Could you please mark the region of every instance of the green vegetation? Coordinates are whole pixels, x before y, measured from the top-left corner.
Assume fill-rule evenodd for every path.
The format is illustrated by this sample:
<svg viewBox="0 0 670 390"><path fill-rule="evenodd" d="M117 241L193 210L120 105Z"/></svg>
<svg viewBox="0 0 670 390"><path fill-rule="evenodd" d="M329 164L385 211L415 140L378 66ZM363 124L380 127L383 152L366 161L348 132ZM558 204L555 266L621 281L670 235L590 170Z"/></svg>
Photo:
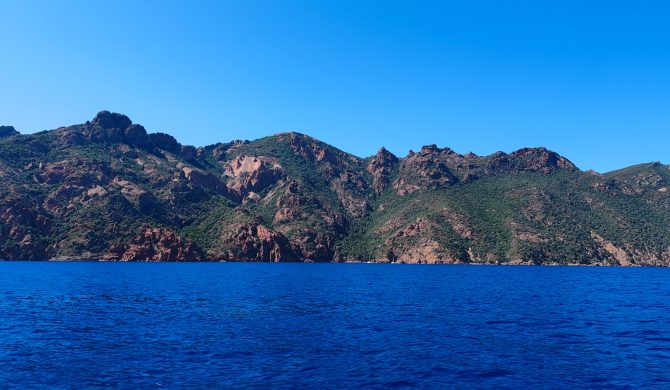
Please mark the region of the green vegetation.
<svg viewBox="0 0 670 390"><path fill-rule="evenodd" d="M196 159L164 150L121 142L103 142L104 130L89 124L26 136L12 136L0 139L0 259L96 258L107 256L113 248L126 246L148 228L164 228L197 245L212 259L232 253L238 260L371 261L407 261L561 264L619 264L670 265L670 168L658 163L642 164L602 175L574 170L568 162L546 150L525 150L517 156L468 157L429 147L411 159L361 159L306 136L289 132L249 142L215 145L200 150ZM259 157L265 164L232 178L229 164L240 155ZM387 163L381 171L367 170L372 161ZM373 190L374 185L382 185L380 194ZM264 169L277 169L270 176Z"/></svg>

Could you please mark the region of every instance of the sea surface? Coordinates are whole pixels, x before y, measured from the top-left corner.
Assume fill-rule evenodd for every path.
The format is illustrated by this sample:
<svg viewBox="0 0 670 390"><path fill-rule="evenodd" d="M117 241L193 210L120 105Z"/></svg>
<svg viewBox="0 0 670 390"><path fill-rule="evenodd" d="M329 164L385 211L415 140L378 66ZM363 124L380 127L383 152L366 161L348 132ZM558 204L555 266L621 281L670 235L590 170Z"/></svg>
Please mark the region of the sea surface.
<svg viewBox="0 0 670 390"><path fill-rule="evenodd" d="M0 262L0 388L107 388L381 388L670 388L670 269L632 268L386 265L362 264L99 263Z"/></svg>

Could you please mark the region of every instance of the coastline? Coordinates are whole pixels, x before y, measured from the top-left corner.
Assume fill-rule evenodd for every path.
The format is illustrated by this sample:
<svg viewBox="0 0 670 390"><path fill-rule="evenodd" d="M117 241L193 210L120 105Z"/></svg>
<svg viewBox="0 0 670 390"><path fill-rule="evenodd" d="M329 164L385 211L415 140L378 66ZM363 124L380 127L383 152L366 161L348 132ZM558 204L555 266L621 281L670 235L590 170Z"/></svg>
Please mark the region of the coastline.
<svg viewBox="0 0 670 390"><path fill-rule="evenodd" d="M451 266L484 266L489 267L493 266L516 267L598 267L621 268L670 268L670 265L632 264L623 265L621 264L601 264L597 263L591 264L561 263L555 262L536 264L538 263L525 262L467 263L425 262L403 262L347 261L330 261L326 262L306 261L283 261L279 262L271 261L241 261L219 260L206 260L202 261L198 260L161 261L155 260L116 260L100 259L78 258L57 258L59 259L35 260L27 260L21 259L13 260L0 259L0 263L79 263L161 263L219 263L242 264L360 264L383 265Z"/></svg>

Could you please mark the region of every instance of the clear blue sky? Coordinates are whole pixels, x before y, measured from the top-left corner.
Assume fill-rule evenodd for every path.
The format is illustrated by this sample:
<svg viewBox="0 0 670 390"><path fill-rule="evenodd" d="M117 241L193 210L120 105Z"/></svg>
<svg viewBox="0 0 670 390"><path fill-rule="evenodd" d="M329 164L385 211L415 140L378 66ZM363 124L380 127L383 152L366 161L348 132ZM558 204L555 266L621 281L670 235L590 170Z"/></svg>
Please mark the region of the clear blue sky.
<svg viewBox="0 0 670 390"><path fill-rule="evenodd" d="M289 129L306 133L359 156L372 155L383 145L400 156L427 143L450 147L462 153L473 151L479 154L543 145L564 154L581 168L605 171L644 161L670 161L670 2L664 1L409 1L178 1L51 1L1 0L0 13L0 124L13 125L24 133L84 122L102 108L124 113L150 130L172 133L183 143L202 145L235 139L253 139Z"/></svg>

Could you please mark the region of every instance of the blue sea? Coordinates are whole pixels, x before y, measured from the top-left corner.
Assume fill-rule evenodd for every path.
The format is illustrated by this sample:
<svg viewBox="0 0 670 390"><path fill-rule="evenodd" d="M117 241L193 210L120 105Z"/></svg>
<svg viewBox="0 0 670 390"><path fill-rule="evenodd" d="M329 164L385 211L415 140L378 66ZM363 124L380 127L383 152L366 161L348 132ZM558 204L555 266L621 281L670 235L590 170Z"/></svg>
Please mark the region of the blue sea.
<svg viewBox="0 0 670 390"><path fill-rule="evenodd" d="M381 265L365 264L107 263L0 262L0 387L17 388L311 388L426 388L670 388L670 269L627 268Z"/></svg>

